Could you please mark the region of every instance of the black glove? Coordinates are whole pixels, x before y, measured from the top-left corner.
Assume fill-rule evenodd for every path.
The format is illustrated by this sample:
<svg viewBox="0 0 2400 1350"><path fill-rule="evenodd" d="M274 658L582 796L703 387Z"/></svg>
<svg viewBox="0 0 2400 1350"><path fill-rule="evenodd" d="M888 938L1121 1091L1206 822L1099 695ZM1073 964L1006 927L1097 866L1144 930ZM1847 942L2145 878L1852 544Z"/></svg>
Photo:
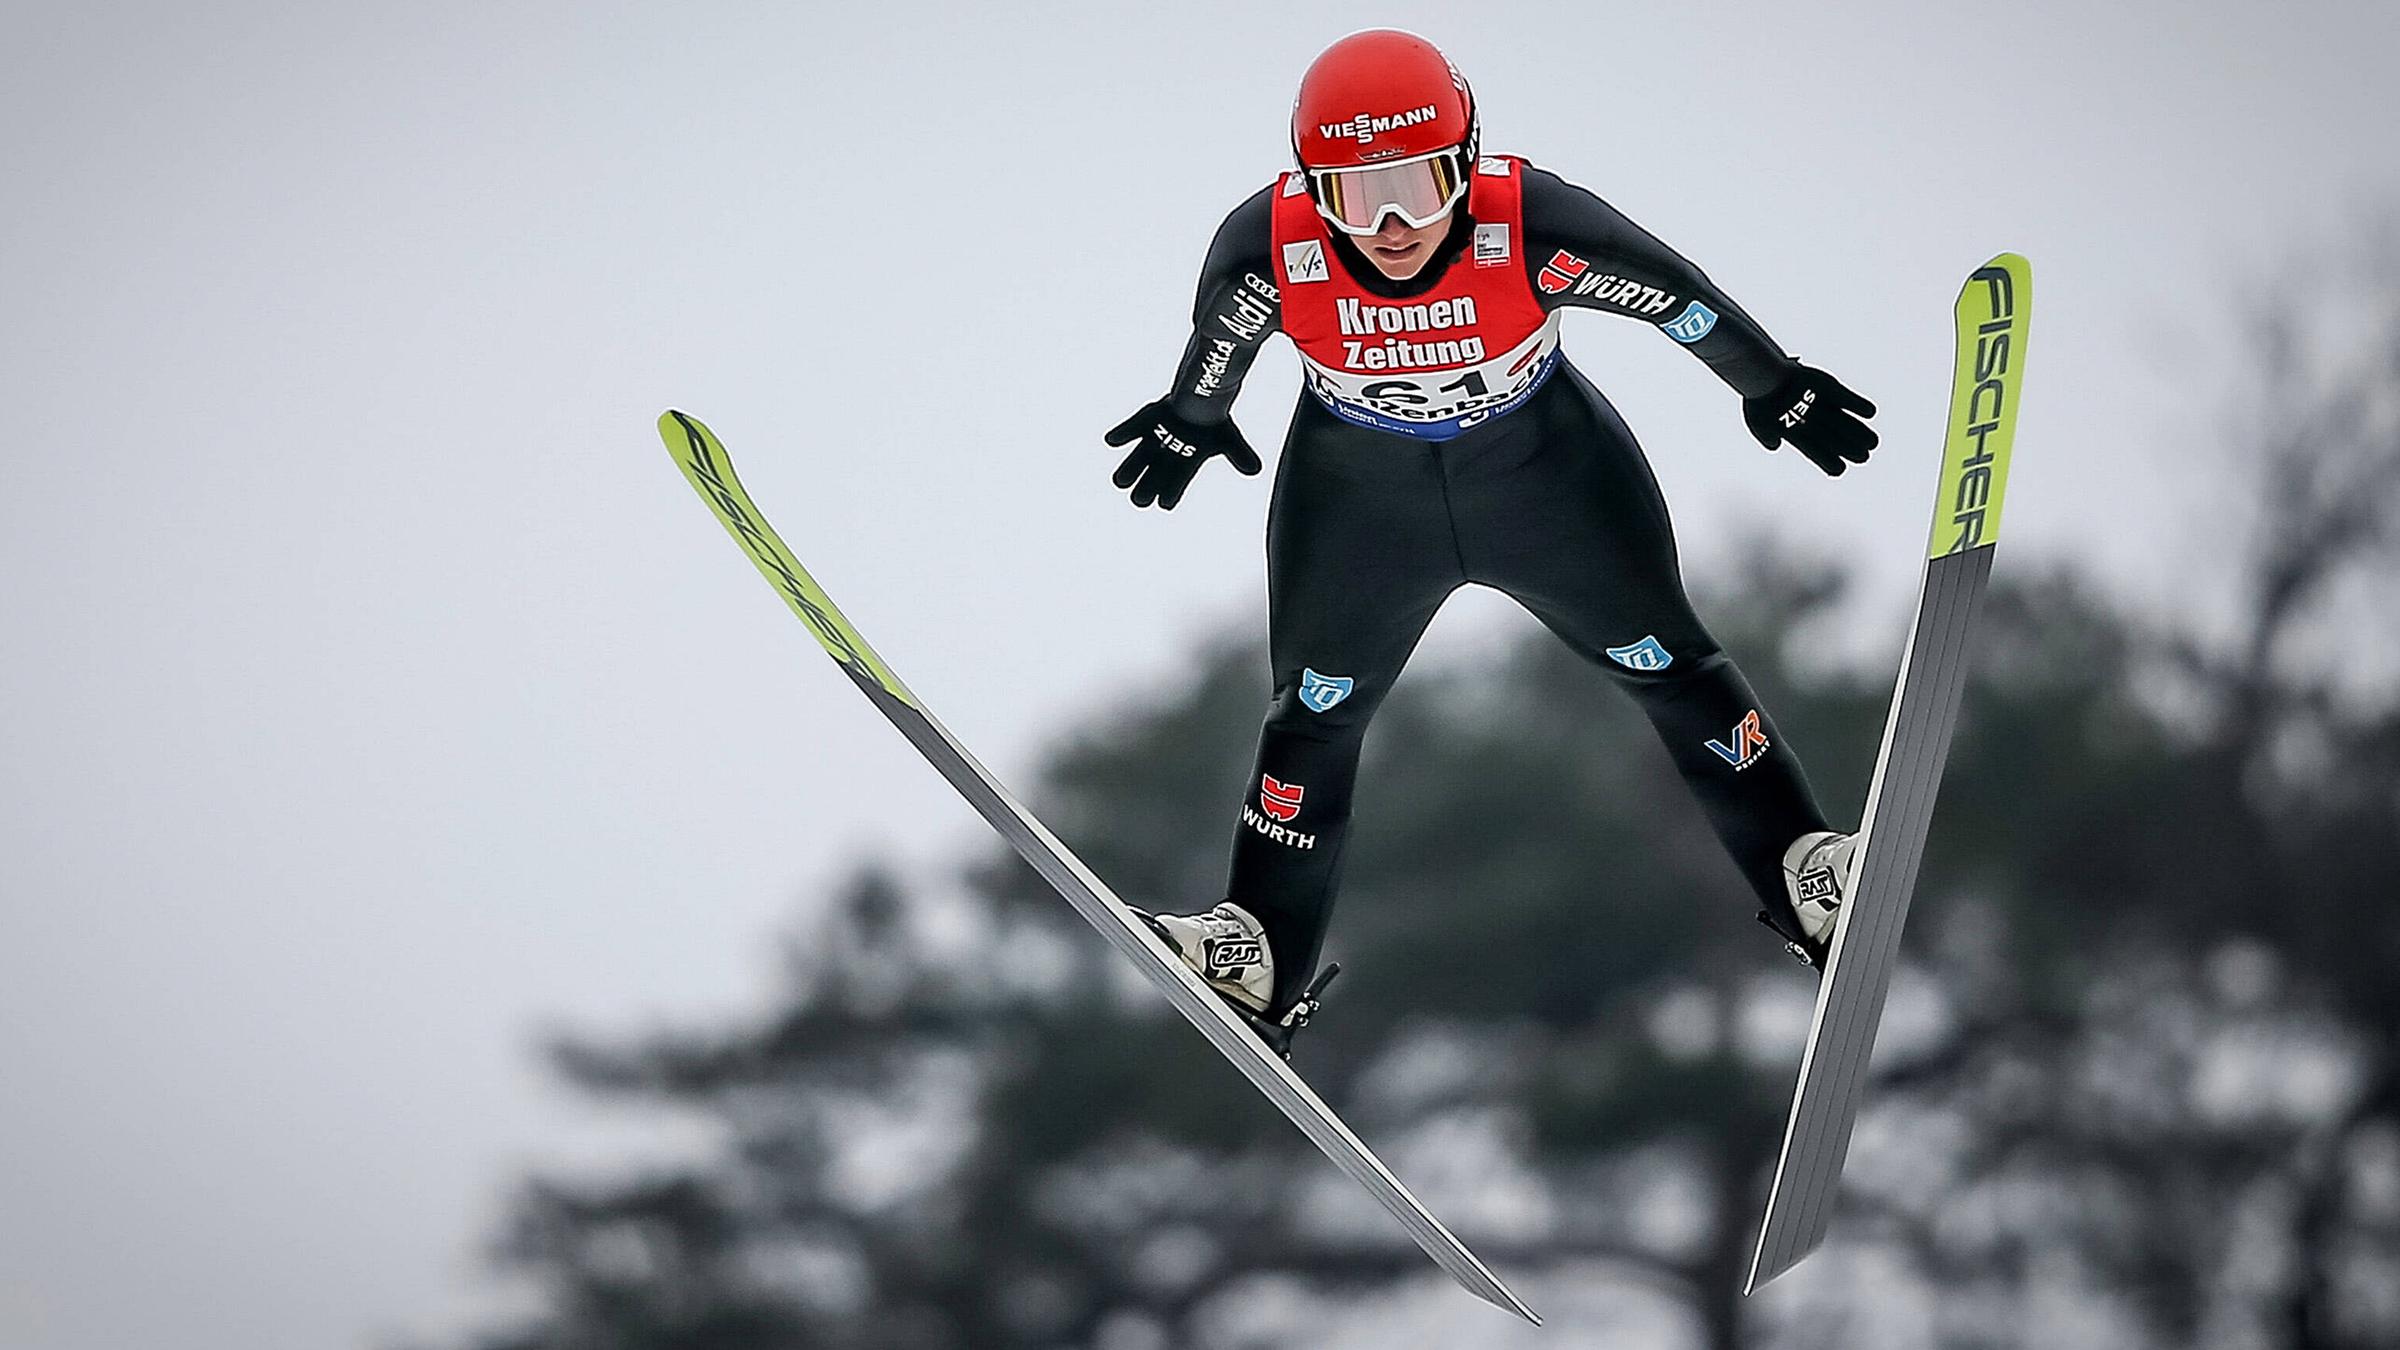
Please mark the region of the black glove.
<svg viewBox="0 0 2400 1350"><path fill-rule="evenodd" d="M1787 441L1830 476L1841 475L1850 463L1865 463L1880 437L1864 420L1875 415L1875 406L1823 371L1797 363L1772 392L1744 400L1743 415L1752 434L1770 451Z"/></svg>
<svg viewBox="0 0 2400 1350"><path fill-rule="evenodd" d="M1113 474L1114 486L1131 489L1131 501L1137 508L1155 503L1162 509L1174 509L1204 460L1220 455L1246 476L1261 472L1261 460L1233 423L1197 424L1173 412L1164 398L1147 405L1105 434L1109 446L1135 445Z"/></svg>

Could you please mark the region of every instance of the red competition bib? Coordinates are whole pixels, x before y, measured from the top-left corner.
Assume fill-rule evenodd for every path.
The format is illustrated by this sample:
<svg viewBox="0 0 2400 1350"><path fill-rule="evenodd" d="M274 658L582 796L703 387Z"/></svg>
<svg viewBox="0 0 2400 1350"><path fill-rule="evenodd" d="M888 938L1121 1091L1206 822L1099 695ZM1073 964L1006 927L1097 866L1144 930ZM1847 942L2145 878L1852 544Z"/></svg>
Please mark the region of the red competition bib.
<svg viewBox="0 0 2400 1350"><path fill-rule="evenodd" d="M1453 264L1432 291L1396 302L1369 293L1331 256L1328 232L1298 171L1285 176L1273 207L1273 243L1280 274L1283 329L1301 355L1308 389L1336 415L1362 426L1428 440L1445 440L1518 406L1549 377L1557 361L1559 320L1541 309L1519 252L1522 232L1520 160L1490 155L1478 160L1466 203L1475 222L1469 255Z"/></svg>

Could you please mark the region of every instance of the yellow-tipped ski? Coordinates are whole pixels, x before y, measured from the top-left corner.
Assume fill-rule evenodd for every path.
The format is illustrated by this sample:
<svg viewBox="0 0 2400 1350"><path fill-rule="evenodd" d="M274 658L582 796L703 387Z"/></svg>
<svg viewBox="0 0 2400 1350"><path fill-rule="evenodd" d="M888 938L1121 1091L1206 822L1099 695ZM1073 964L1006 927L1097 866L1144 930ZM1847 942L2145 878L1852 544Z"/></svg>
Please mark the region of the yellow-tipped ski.
<svg viewBox="0 0 2400 1350"><path fill-rule="evenodd" d="M1998 537L2024 365L2031 294L2030 265L2020 254L2002 253L1974 272L1961 292L1955 308L1956 362L1941 485L1927 556L1936 558L1994 543Z"/></svg>
<svg viewBox="0 0 2400 1350"><path fill-rule="evenodd" d="M2004 252L1971 274L1955 305L1956 373L1927 559L1923 564L1917 606L1858 833L1852 882L1836 919L1746 1291L1754 1291L1817 1249L1827 1235L1839 1202L1841 1174L1867 1084L1871 1055L1887 998L1972 660L1977 615L1993 563L2023 372L2031 296L2029 264L2019 255Z"/></svg>
<svg viewBox="0 0 2400 1350"><path fill-rule="evenodd" d="M658 419L660 434L686 476L762 573L815 635L830 656L864 682L873 684L915 708L918 701L889 669L801 565L758 510L742 486L721 443L706 426L688 415L671 409Z"/></svg>
<svg viewBox="0 0 2400 1350"><path fill-rule="evenodd" d="M968 752L901 684L778 538L740 484L723 447L702 423L672 410L658 421L662 435L689 480L764 575L879 711L1042 878L1165 996L1169 1003L1341 1170L1385 1208L1434 1262L1473 1295L1539 1326L1540 1318L1427 1209L1294 1071L1112 891Z"/></svg>

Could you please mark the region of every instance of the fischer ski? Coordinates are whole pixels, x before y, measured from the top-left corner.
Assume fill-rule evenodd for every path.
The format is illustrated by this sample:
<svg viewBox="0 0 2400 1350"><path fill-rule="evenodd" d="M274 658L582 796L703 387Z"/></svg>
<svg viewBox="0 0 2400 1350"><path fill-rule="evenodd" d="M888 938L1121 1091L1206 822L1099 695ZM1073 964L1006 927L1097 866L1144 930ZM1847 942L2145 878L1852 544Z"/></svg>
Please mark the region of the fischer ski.
<svg viewBox="0 0 2400 1350"><path fill-rule="evenodd" d="M1913 623L1858 836L1852 894L1837 916L1746 1294L1816 1250L1830 1226L1845 1160L1961 700L1980 600L1985 592L1998 534L2023 373L2031 298L2030 265L2019 255L2003 253L1972 274L1956 301L1954 385L1933 524Z"/></svg>
<svg viewBox="0 0 2400 1350"><path fill-rule="evenodd" d="M781 541L744 490L720 441L698 420L671 410L659 418L659 432L686 477L757 567L866 697L1063 898L1146 976L1184 1016L1339 1168L1371 1192L1435 1263L1475 1296L1539 1326L1541 1319L1420 1203L1328 1106L1110 890L951 736L877 655Z"/></svg>

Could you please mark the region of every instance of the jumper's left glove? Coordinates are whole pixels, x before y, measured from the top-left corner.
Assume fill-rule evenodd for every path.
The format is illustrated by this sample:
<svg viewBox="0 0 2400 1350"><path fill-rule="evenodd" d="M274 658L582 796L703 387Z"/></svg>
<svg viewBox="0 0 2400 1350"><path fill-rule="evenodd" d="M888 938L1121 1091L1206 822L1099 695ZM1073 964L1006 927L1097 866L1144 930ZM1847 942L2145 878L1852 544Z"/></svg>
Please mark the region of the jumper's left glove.
<svg viewBox="0 0 2400 1350"><path fill-rule="evenodd" d="M1875 406L1821 370L1796 363L1774 391L1743 401L1744 418L1753 435L1770 451L1788 441L1829 476L1840 476L1851 463L1865 463L1880 437L1864 420L1875 415Z"/></svg>
<svg viewBox="0 0 2400 1350"><path fill-rule="evenodd" d="M1113 475L1114 485L1129 490L1132 503L1139 508L1155 503L1162 509L1173 510L1205 459L1222 456L1245 476L1259 474L1263 462L1230 420L1216 424L1198 424L1173 412L1167 399L1161 399L1145 406L1106 434L1106 443L1115 447L1134 446Z"/></svg>

